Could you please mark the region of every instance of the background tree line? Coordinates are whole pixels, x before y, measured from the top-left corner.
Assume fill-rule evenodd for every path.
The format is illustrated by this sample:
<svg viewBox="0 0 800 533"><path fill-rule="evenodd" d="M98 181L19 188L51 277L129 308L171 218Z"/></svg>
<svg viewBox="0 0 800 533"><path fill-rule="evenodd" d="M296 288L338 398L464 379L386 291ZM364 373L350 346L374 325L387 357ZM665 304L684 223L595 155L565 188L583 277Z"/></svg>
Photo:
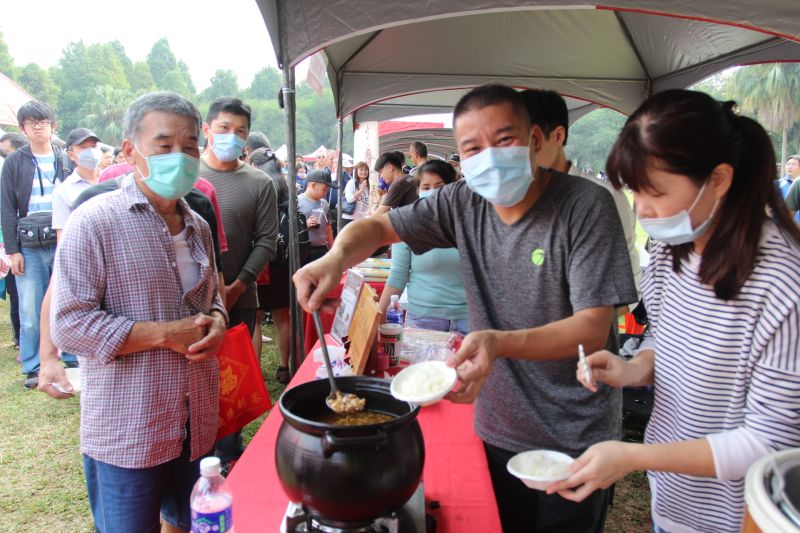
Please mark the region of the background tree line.
<svg viewBox="0 0 800 533"><path fill-rule="evenodd" d="M218 69L211 79L209 87L198 93L185 62L176 57L165 37L155 42L144 61L132 62L119 41L86 45L83 41L72 42L65 47L56 66L45 69L34 63L17 66L0 32L0 71L55 110L59 129L63 136L75 127L90 127L108 144L120 145L122 137L122 124L126 108L138 95L158 90L172 91L187 97L196 104L204 117L212 100L222 96L238 96L252 107L253 113L251 130L265 132L275 149L284 143L283 110L279 108L277 98L281 83L281 74L275 67L265 67L258 72L248 87L240 87L236 74L230 70ZM296 124L297 148L300 153L309 153L322 144L329 148L336 146L336 120L331 89L327 81L322 94L318 95L304 82L298 83L296 96L297 110ZM353 143L352 127L345 126L344 151L352 153Z"/></svg>
<svg viewBox="0 0 800 533"><path fill-rule="evenodd" d="M737 101L739 113L752 117L761 123L769 133L781 168L789 155L800 153L800 63L773 63L741 67L722 72L695 85L693 89L705 92L721 101L732 100ZM624 124L626 117L609 109L602 109L588 114L580 119L570 128L566 153L584 170L591 169L595 172L605 169L605 161L618 134Z"/></svg>
<svg viewBox="0 0 800 533"><path fill-rule="evenodd" d="M110 144L119 144L124 113L129 103L140 94L156 90L170 90L183 95L195 102L204 116L211 101L220 96L238 96L251 105L253 112L252 130L264 132L276 148L284 142L283 110L278 107L277 95L281 85L281 74L275 67L265 67L256 74L248 87L241 87L235 72L219 68L211 78L209 87L198 93L185 62L175 57L165 37L155 42L144 61L132 62L119 41L86 45L80 40L66 46L56 66L45 70L35 63L16 65L0 33L0 70L18 83L35 97L47 103L56 110L61 133L79 126L90 127ZM739 111L755 118L769 131L780 163L790 155L800 152L800 63L776 63L743 67L718 74L693 87L722 100L735 100L739 105ZM608 109L601 109L585 116L570 127L567 155L582 169L597 172L604 169L606 157L626 119L623 115ZM336 120L331 89L327 81L320 97L304 82L298 83L296 96L297 106L296 129L298 152L307 154L322 144L330 148L336 145ZM352 154L353 144L352 127L345 120L344 150Z"/></svg>

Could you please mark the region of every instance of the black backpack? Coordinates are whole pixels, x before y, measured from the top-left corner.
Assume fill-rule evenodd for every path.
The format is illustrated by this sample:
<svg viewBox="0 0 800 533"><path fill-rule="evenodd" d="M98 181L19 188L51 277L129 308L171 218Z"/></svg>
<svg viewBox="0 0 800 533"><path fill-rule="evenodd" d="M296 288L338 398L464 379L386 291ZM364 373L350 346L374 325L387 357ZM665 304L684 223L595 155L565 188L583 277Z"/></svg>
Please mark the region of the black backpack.
<svg viewBox="0 0 800 533"><path fill-rule="evenodd" d="M288 201L278 206L278 228L276 252L272 264L288 268L289 266L289 241L290 231L288 205ZM297 235L300 263L298 267L306 263L309 257L311 244L307 227L305 214L297 211L297 224L298 230Z"/></svg>

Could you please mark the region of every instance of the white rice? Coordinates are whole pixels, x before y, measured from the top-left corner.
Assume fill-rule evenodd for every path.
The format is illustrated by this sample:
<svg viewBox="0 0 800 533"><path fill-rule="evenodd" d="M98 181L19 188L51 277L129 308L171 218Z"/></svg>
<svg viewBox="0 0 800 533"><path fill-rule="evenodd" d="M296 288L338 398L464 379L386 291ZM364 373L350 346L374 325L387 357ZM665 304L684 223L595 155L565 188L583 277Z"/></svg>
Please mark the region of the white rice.
<svg viewBox="0 0 800 533"><path fill-rule="evenodd" d="M415 370L402 378L397 385L397 393L407 398L424 398L441 393L447 390L451 385L451 380L445 372L439 365L427 364L421 364L410 367Z"/></svg>
<svg viewBox="0 0 800 533"><path fill-rule="evenodd" d="M538 478L552 479L565 477L568 472L568 464L558 459L542 454L527 454L520 457L517 468L520 473L526 476Z"/></svg>

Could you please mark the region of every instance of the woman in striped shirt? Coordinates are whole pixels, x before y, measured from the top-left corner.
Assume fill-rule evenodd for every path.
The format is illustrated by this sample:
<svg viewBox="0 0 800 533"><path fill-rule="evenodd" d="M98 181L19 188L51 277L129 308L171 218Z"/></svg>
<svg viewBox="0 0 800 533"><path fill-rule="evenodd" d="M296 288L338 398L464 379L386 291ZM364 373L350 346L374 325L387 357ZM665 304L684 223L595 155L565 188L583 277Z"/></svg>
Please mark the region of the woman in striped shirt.
<svg viewBox="0 0 800 533"><path fill-rule="evenodd" d="M798 355L800 320L800 234L774 186L775 155L766 133L754 120L733 114L731 102L721 104L703 93L673 89L650 98L628 120L609 157L607 168L612 184L631 188L642 227L658 242L646 272L642 288L651 326L637 355L628 363L606 350L587 357L590 374L578 367L577 377L587 388L655 385L655 404L643 444L604 441L591 447L573 464L571 477L548 488L566 498L579 501L598 488L605 488L633 470L647 470L652 494L652 511L655 530L676 533L695 531L739 532L744 514L743 479L749 466L760 457L780 449L800 446L800 362Z"/></svg>

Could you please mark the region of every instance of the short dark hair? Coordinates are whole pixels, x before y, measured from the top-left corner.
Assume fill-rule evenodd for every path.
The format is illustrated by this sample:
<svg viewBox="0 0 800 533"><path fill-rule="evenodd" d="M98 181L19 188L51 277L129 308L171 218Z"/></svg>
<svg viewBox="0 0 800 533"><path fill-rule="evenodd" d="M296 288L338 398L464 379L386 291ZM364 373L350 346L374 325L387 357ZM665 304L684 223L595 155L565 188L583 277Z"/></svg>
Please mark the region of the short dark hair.
<svg viewBox="0 0 800 533"><path fill-rule="evenodd" d="M26 136L22 133L16 132L9 132L0 136L0 143L8 141L14 149L18 149L28 144L28 140Z"/></svg>
<svg viewBox="0 0 800 533"><path fill-rule="evenodd" d="M421 157L426 158L428 155L428 149L425 143L418 141L416 141L411 144L411 147L415 153L416 153Z"/></svg>
<svg viewBox="0 0 800 533"><path fill-rule="evenodd" d="M101 151L103 154L110 153L111 151L111 149L107 147L103 146L101 146Z"/></svg>
<svg viewBox="0 0 800 533"><path fill-rule="evenodd" d="M244 103L240 99L231 97L222 97L213 101L210 106L207 114L206 121L209 124L222 112L228 113L239 116L243 116L247 118L248 130L251 125L251 110L250 106Z"/></svg>
<svg viewBox="0 0 800 533"><path fill-rule="evenodd" d="M396 152L386 152L382 153L376 162L374 168L375 172L380 172L382 168L388 164L402 171L405 161L405 156L400 152L394 151Z"/></svg>
<svg viewBox="0 0 800 533"><path fill-rule="evenodd" d="M547 137L559 126L563 127L565 132L564 143L566 146L569 126L569 116L566 102L561 95L554 91L549 90L527 89L521 93L527 105L528 112L532 125L537 125Z"/></svg>
<svg viewBox="0 0 800 533"><path fill-rule="evenodd" d="M122 148L121 147L117 147L115 148L114 149L114 157L116 157L122 152Z"/></svg>
<svg viewBox="0 0 800 533"><path fill-rule="evenodd" d="M38 120L50 120L51 122L55 122L55 116L52 110L45 104L37 100L30 100L18 108L17 116L19 127L23 127L23 123L25 119Z"/></svg>
<svg viewBox="0 0 800 533"><path fill-rule="evenodd" d="M250 153L260 148L271 148L270 142L267 137L263 132L256 131L249 133L246 143L246 147Z"/></svg>
<svg viewBox="0 0 800 533"><path fill-rule="evenodd" d="M525 101L523 97L514 88L501 84L486 84L473 89L463 96L456 105L453 112L453 123L463 114L469 111L479 110L489 106L504 103L510 104L516 113L523 118L529 124L530 120Z"/></svg>
<svg viewBox="0 0 800 533"><path fill-rule="evenodd" d="M420 178L423 173L430 173L437 174L446 184L450 184L456 182L456 173L454 168L448 163L441 160L435 159L422 164L417 171L417 177Z"/></svg>
<svg viewBox="0 0 800 533"><path fill-rule="evenodd" d="M786 162L793 159L800 163L800 154L796 154L794 155L790 155L788 158L787 156ZM2 140L1 138L0 141Z"/></svg>

